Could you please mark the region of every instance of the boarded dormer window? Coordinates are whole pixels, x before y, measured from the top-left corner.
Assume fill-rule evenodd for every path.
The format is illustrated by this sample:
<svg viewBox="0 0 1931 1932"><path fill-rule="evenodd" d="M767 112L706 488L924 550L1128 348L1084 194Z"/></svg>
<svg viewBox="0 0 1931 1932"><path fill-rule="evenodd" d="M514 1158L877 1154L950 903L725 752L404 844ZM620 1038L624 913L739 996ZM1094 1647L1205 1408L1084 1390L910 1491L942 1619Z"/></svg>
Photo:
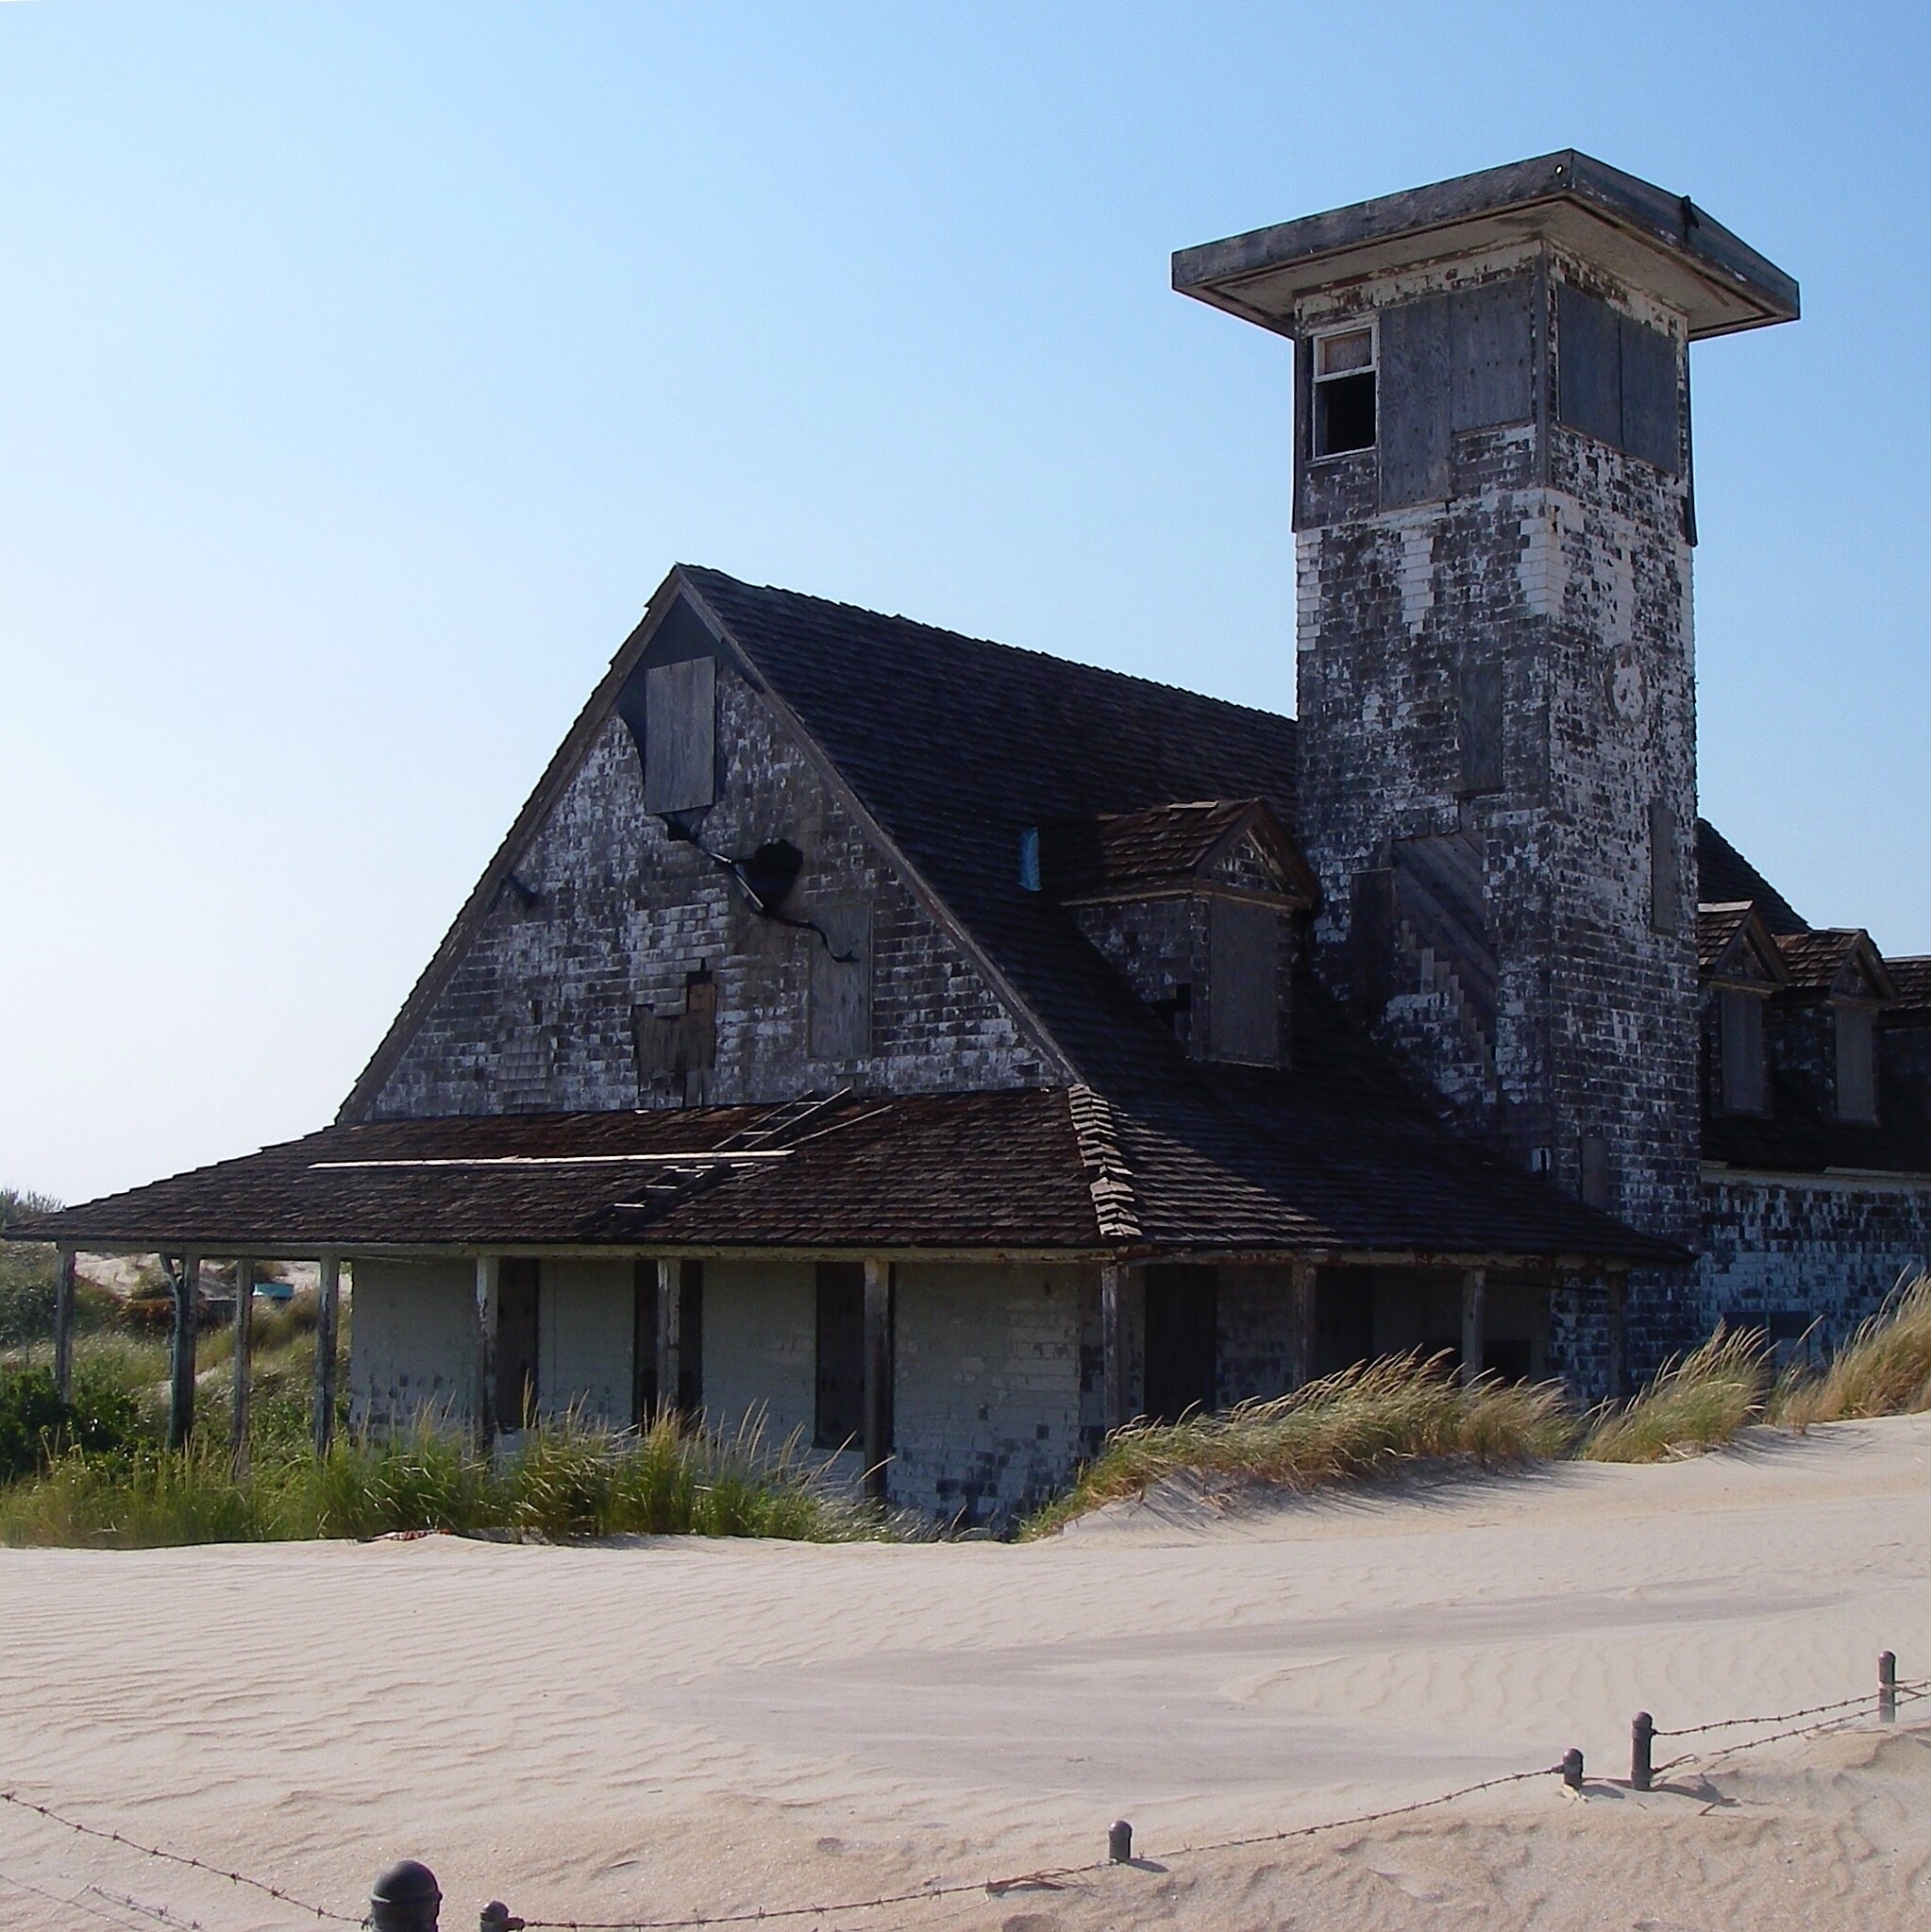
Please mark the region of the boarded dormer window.
<svg viewBox="0 0 1931 1932"><path fill-rule="evenodd" d="M645 810L656 815L704 809L715 802L715 661L708 656L650 666L646 673Z"/></svg>
<svg viewBox="0 0 1931 1932"><path fill-rule="evenodd" d="M1721 990L1719 1008L1720 1046L1719 1105L1725 1114L1762 1114L1765 1110L1764 996L1739 988L1726 987Z"/></svg>
<svg viewBox="0 0 1931 1932"><path fill-rule="evenodd" d="M1376 358L1373 328L1368 325L1313 337L1313 456L1319 458L1373 448L1376 439Z"/></svg>
<svg viewBox="0 0 1931 1932"><path fill-rule="evenodd" d="M814 1060L847 1061L865 1058L871 1050L871 915L868 907L820 910L815 916L824 939L813 934L809 992L809 1053Z"/></svg>
<svg viewBox="0 0 1931 1932"><path fill-rule="evenodd" d="M1837 1117L1842 1121L1866 1124L1874 1123L1877 1114L1873 1010L1868 1006L1840 1003L1835 1009Z"/></svg>
<svg viewBox="0 0 1931 1932"><path fill-rule="evenodd" d="M1277 1066L1283 1062L1281 979L1284 919L1281 912L1268 905L1217 899L1211 903L1209 920L1209 1026L1213 1059L1253 1065Z"/></svg>

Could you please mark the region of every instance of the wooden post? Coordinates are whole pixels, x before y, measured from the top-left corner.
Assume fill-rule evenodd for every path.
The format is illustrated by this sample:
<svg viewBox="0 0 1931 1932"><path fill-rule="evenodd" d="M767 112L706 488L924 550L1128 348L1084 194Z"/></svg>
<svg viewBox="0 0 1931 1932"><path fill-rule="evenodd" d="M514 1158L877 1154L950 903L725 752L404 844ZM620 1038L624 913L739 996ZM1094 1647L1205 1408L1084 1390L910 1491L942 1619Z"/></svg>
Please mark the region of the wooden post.
<svg viewBox="0 0 1931 1932"><path fill-rule="evenodd" d="M1574 1791L1582 1791L1585 1776L1585 1756L1580 1749L1571 1747L1564 1755L1561 1764L1561 1774L1566 1787Z"/></svg>
<svg viewBox="0 0 1931 1932"><path fill-rule="evenodd" d="M478 1390L473 1415L476 1432L485 1450L494 1446L498 1433L496 1407L496 1336L500 1304L499 1287L500 1267L498 1256L479 1254L476 1261L475 1293Z"/></svg>
<svg viewBox="0 0 1931 1932"><path fill-rule="evenodd" d="M1110 1434L1123 1426L1131 1418L1129 1388L1129 1348L1123 1293L1125 1269L1117 1265L1104 1265L1100 1271L1102 1365L1105 1430Z"/></svg>
<svg viewBox="0 0 1931 1932"><path fill-rule="evenodd" d="M198 1298L200 1261L195 1255L179 1256L174 1282L175 1319L172 1352L167 1444L171 1448L184 1448L192 1434L194 1417Z"/></svg>
<svg viewBox="0 0 1931 1932"><path fill-rule="evenodd" d="M63 1248L59 1252L54 1319L54 1374L57 1393L63 1403L72 1400L73 1338L76 1272L76 1258L74 1250Z"/></svg>
<svg viewBox="0 0 1931 1932"><path fill-rule="evenodd" d="M237 1481L246 1474L252 1388L252 1340L255 1261L241 1259L236 1262L236 1296L233 1344L230 1455L231 1472Z"/></svg>
<svg viewBox="0 0 1931 1932"><path fill-rule="evenodd" d="M1896 1722L1897 1704L1897 1673L1895 1654L1888 1650L1880 1654L1878 1664L1879 1688L1878 1696L1878 1716L1881 1722L1889 1723Z"/></svg>
<svg viewBox="0 0 1931 1932"><path fill-rule="evenodd" d="M679 1409L681 1359L681 1265L676 1259L660 1259L657 1264L658 1277L657 1316L657 1399L659 1414L673 1414Z"/></svg>
<svg viewBox="0 0 1931 1932"><path fill-rule="evenodd" d="M332 1252L320 1256L313 1390L312 1436L316 1455L327 1456L331 1446L335 1420L340 1291L340 1257Z"/></svg>
<svg viewBox="0 0 1931 1932"><path fill-rule="evenodd" d="M867 1259L864 1265L864 1453L866 1495L870 1500L882 1505L888 1499L888 1466L892 1451L892 1400L894 1366L892 1341L892 1268L888 1262Z"/></svg>
<svg viewBox="0 0 1931 1932"><path fill-rule="evenodd" d="M1654 1720L1649 1712L1637 1712L1632 1723L1632 1748L1631 1789L1640 1793L1652 1790L1653 1782Z"/></svg>
<svg viewBox="0 0 1931 1932"><path fill-rule="evenodd" d="M1461 1380L1464 1386L1470 1385L1483 1373L1485 1340L1486 1269L1477 1268L1465 1270L1462 1279L1462 1319Z"/></svg>
<svg viewBox="0 0 1931 1932"><path fill-rule="evenodd" d="M1613 1401L1622 1400L1627 1391L1626 1292L1626 1275L1620 1271L1606 1274L1604 1281L1607 1317L1607 1397Z"/></svg>
<svg viewBox="0 0 1931 1932"><path fill-rule="evenodd" d="M1301 1387L1314 1379L1318 1277L1315 1264L1299 1262L1290 1267L1289 1339L1289 1387Z"/></svg>

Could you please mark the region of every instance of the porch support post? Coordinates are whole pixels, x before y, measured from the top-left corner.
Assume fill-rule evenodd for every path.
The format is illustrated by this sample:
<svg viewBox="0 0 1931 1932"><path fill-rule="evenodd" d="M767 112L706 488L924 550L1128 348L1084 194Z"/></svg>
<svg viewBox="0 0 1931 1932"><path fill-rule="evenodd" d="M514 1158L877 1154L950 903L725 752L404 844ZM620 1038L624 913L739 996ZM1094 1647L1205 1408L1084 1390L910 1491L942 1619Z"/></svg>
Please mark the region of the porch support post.
<svg viewBox="0 0 1931 1932"><path fill-rule="evenodd" d="M1317 1268L1313 1263L1296 1262L1290 1268L1288 1372L1290 1389L1301 1387L1314 1378L1316 1318Z"/></svg>
<svg viewBox="0 0 1931 1932"><path fill-rule="evenodd" d="M1627 1392L1628 1376L1626 1325L1626 1275L1620 1271L1609 1271L1603 1278L1607 1311L1607 1395L1612 1400L1621 1400Z"/></svg>
<svg viewBox="0 0 1931 1932"><path fill-rule="evenodd" d="M868 1500L882 1505L888 1499L888 1466L891 1455L892 1389L894 1370L891 1315L892 1268L886 1261L867 1259L864 1264L864 1451L865 1489Z"/></svg>
<svg viewBox="0 0 1931 1932"><path fill-rule="evenodd" d="M1462 1317L1461 1380L1464 1386L1471 1385L1484 1371L1486 1269L1476 1268L1465 1270L1462 1277Z"/></svg>
<svg viewBox="0 0 1931 1932"><path fill-rule="evenodd" d="M320 1257L315 1350L312 1420L312 1440L317 1456L327 1456L331 1445L335 1420L340 1290L340 1256L327 1252Z"/></svg>
<svg viewBox="0 0 1931 1932"><path fill-rule="evenodd" d="M1129 1383L1129 1351L1124 1294L1126 1268L1110 1263L1100 1268L1100 1286L1104 1427L1109 1434L1122 1427L1132 1417Z"/></svg>
<svg viewBox="0 0 1931 1932"><path fill-rule="evenodd" d="M657 1263L658 1283L656 1352L657 1356L657 1399L659 1414L674 1413L679 1407L681 1357L681 1264L676 1259L660 1259Z"/></svg>
<svg viewBox="0 0 1931 1932"><path fill-rule="evenodd" d="M236 1296L233 1342L230 1453L231 1474L238 1480L247 1472L252 1386L252 1339L255 1261L245 1258L236 1261Z"/></svg>
<svg viewBox="0 0 1931 1932"><path fill-rule="evenodd" d="M63 1403L72 1400L73 1336L76 1272L76 1257L73 1249L63 1248L59 1251L54 1317L54 1372L57 1393Z"/></svg>
<svg viewBox="0 0 1931 1932"><path fill-rule="evenodd" d="M175 1319L171 1360L170 1401L167 1439L169 1448L184 1447L192 1433L194 1416L197 1310L200 1261L195 1255L179 1256L174 1280Z"/></svg>
<svg viewBox="0 0 1931 1932"><path fill-rule="evenodd" d="M500 1264L498 1256L480 1254L476 1259L475 1289L477 1396L473 1416L477 1436L486 1450L495 1446L500 1422L496 1413L496 1345L500 1301Z"/></svg>

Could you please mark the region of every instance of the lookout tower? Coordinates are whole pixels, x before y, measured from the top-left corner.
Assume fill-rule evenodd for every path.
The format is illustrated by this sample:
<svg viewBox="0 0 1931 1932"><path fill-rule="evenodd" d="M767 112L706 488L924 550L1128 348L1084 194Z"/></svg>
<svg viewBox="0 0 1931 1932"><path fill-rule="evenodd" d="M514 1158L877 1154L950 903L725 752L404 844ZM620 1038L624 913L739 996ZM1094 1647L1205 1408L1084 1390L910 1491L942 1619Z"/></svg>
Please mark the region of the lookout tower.
<svg viewBox="0 0 1931 1932"><path fill-rule="evenodd" d="M1174 287L1295 343L1294 493L1298 589L1299 833L1322 886L1316 944L1323 970L1466 1130L1632 1225L1693 1246L1698 1225L1694 690L1690 567L1694 530L1687 347L1696 340L1795 318L1797 284L1689 202L1570 150L1273 227L1175 255ZM1663 1302L1650 1336L1668 1346Z"/></svg>

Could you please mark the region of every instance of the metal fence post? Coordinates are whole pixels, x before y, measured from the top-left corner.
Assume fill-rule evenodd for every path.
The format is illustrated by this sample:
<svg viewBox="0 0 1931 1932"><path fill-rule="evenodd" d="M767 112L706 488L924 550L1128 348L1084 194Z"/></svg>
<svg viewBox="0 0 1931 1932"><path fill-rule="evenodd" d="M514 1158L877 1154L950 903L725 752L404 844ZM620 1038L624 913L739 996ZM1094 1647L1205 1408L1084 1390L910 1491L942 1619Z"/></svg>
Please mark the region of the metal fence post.
<svg viewBox="0 0 1931 1932"><path fill-rule="evenodd" d="M1637 1712L1632 1722L1631 1787L1634 1790L1647 1792L1653 1788L1653 1747L1654 1733L1654 1720L1649 1712Z"/></svg>
<svg viewBox="0 0 1931 1932"><path fill-rule="evenodd" d="M1116 1821L1110 1827L1108 1837L1109 1860L1115 1864L1131 1862L1132 1855L1133 1828L1127 1821Z"/></svg>
<svg viewBox="0 0 1931 1932"><path fill-rule="evenodd" d="M1583 1789L1585 1759L1581 1749L1571 1747L1565 1754L1561 1763L1561 1773L1565 1786L1570 1789L1579 1791Z"/></svg>
<svg viewBox="0 0 1931 1932"><path fill-rule="evenodd" d="M1888 1650L1880 1654L1878 1661L1878 1716L1881 1722L1895 1723L1897 1712L1897 1664L1894 1653Z"/></svg>

